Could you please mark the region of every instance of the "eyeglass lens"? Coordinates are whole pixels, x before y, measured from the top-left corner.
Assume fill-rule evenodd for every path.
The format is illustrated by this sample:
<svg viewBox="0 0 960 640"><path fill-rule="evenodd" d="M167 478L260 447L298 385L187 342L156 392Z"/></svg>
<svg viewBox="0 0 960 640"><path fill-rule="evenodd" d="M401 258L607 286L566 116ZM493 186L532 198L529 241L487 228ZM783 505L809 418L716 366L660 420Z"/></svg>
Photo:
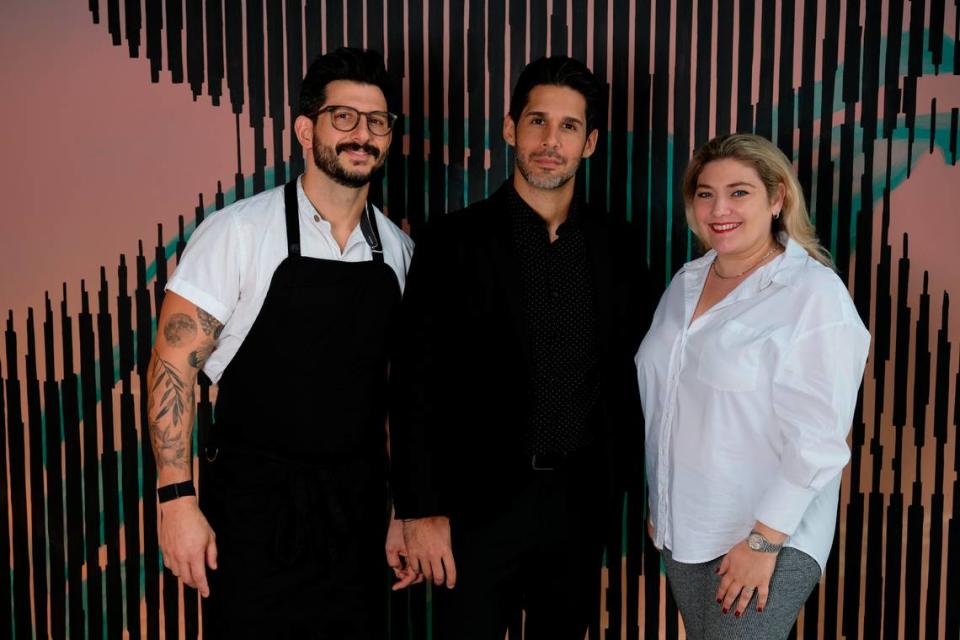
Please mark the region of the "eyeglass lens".
<svg viewBox="0 0 960 640"><path fill-rule="evenodd" d="M336 129L343 131L352 131L358 124L361 113L352 107L341 106L331 110L331 117L332 123ZM366 115L367 125L371 133L378 135L384 135L390 132L392 125L388 114L381 112L367 112L362 115Z"/></svg>

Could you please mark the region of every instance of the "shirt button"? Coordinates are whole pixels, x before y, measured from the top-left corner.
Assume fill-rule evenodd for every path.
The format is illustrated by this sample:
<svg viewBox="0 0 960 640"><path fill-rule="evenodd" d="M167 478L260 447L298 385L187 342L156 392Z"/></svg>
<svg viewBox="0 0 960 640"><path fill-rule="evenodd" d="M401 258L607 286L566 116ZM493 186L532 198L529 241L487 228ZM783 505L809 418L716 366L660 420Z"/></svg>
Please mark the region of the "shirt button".
<svg viewBox="0 0 960 640"><path fill-rule="evenodd" d="M321 221L320 220L320 216L315 214L314 216L314 220L317 222Z"/></svg>

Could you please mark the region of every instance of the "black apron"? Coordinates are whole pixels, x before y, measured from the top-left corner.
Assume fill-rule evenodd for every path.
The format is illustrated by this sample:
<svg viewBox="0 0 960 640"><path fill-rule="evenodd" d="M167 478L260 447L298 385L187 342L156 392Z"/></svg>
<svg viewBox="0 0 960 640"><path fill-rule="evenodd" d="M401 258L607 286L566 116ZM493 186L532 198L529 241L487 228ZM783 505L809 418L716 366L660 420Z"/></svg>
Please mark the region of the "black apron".
<svg viewBox="0 0 960 640"><path fill-rule="evenodd" d="M296 181L285 186L288 255L276 269L260 314L219 382L214 428L203 440L201 506L217 536L219 569L210 573L211 594L204 605L205 633L214 638L225 637L383 639L387 583L383 550L387 523L385 422L388 351L401 295L394 271L386 264L374 215L367 206L359 223L375 259L353 263L301 257Z"/></svg>

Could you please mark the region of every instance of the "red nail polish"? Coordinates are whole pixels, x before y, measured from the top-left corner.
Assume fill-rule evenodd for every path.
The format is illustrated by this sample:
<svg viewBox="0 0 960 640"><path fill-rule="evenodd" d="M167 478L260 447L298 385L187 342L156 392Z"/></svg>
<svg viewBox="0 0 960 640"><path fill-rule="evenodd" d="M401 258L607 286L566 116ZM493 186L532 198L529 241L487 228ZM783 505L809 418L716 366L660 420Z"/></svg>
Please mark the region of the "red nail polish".
<svg viewBox="0 0 960 640"><path fill-rule="evenodd" d="M717 598L719 599L717 599L717 604L722 604L722 599Z"/></svg>
<svg viewBox="0 0 960 640"><path fill-rule="evenodd" d="M723 608L722 611L723 614L727 614L728 610L727 608Z"/></svg>
<svg viewBox="0 0 960 640"><path fill-rule="evenodd" d="M735 612L735 617L738 618L740 617L740 612L738 611Z"/></svg>
<svg viewBox="0 0 960 640"><path fill-rule="evenodd" d="M763 612L763 608L758 608L758 613L762 613Z"/></svg>

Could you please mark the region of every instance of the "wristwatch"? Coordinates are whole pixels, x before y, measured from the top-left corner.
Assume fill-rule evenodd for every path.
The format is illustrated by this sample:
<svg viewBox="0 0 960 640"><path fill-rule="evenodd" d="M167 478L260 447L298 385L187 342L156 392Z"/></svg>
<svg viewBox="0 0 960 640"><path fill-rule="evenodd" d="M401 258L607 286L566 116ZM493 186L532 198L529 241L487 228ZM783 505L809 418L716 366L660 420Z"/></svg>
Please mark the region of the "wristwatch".
<svg viewBox="0 0 960 640"><path fill-rule="evenodd" d="M754 530L753 529L747 538L747 542L748 546L751 550L766 553L778 553L783 546L783 543L777 544L771 542L762 534Z"/></svg>

